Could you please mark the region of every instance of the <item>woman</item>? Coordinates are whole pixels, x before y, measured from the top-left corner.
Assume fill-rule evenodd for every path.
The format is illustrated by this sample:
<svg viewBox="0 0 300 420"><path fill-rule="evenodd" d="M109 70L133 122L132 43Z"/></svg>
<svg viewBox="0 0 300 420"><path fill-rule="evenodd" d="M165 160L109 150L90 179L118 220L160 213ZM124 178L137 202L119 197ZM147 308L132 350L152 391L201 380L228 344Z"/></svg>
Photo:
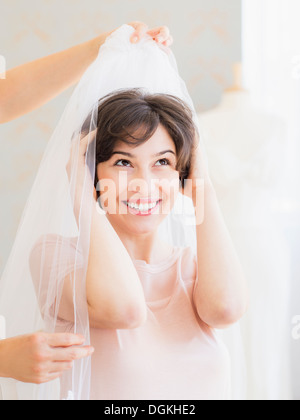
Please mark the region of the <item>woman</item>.
<svg viewBox="0 0 300 420"><path fill-rule="evenodd" d="M106 210L106 215L101 214L95 204L92 217L86 288L86 293L91 331L91 342L95 349L92 364L91 395L93 399L121 400L178 399L225 399L229 397L229 365L227 352L214 333L214 328L225 328L239 320L245 312L247 299L244 277L221 215L208 174L204 175L204 187L196 181L203 178L204 163L197 147L198 133L189 107L180 99L170 95L149 95L138 89L111 93L100 102L97 119L97 129L93 137L84 137L91 124L90 116L82 127L74 206L74 212L79 222L83 186L86 181L85 155L92 142L96 143L96 175L90 173L90 181L95 183L94 199L96 204L98 190L102 209ZM159 227L173 209L181 184L181 192L192 199L200 220L203 211L197 195L204 196L205 218L197 226L197 257L190 248L174 247L160 240ZM38 291L42 276L46 288L49 281L49 267L53 267L54 254L64 252L65 241L49 235L40 240L32 250L30 259L32 276ZM58 311L60 328L71 329L74 322L73 287L69 272L64 280L62 297ZM80 262L84 257L76 251L76 237L67 251L69 259ZM125 171L127 183L120 183L120 173ZM69 161L68 173L70 180L72 169ZM44 256L44 265L36 263L42 261L41 252ZM187 178L192 182L185 188Z"/></svg>
<svg viewBox="0 0 300 420"><path fill-rule="evenodd" d="M89 359L76 361L71 373L63 376L61 383L61 398L80 399L216 399L228 397L229 370L227 353L214 332L214 328L226 327L240 318L245 310L247 297L244 277L224 223L208 174L194 119L195 114L184 83L179 76L169 51L157 46L149 36L135 46L129 42L133 29L125 25L113 34L102 47L97 58L80 80L48 145L28 201L4 279L11 304L0 301L13 325L22 330L41 323L48 332L80 332L96 348L91 367ZM190 221L177 205L182 200L192 205L193 216ZM196 247L190 248L191 240L195 239ZM49 395L48 388L43 388L45 397Z"/></svg>
<svg viewBox="0 0 300 420"><path fill-rule="evenodd" d="M5 80L0 80L0 123L5 123L13 120L41 106L55 97L63 91L77 82L90 64L94 61L101 46L112 32L106 32L92 40L56 54L20 66L7 72ZM81 347L73 347L84 344L85 338L77 334L47 334L43 332L23 335L0 341L0 377L13 378L20 381L40 384L54 379L61 376L62 372L72 367L74 360L89 356L93 353L93 348L89 346ZM137 21L128 24L134 28L131 38L131 42L135 43L140 41L147 33L158 43L167 46L172 45L173 39L168 28L164 26L154 28L150 30L146 24Z"/></svg>

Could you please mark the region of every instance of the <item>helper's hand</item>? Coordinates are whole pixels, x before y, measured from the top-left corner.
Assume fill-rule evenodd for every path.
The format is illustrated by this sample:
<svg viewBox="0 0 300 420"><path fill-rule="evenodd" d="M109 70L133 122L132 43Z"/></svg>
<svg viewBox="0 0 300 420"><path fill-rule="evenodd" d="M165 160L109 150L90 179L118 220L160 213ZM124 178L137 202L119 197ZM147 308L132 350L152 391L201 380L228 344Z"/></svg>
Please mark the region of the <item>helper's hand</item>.
<svg viewBox="0 0 300 420"><path fill-rule="evenodd" d="M173 44L173 38L168 27L166 26L161 26L151 29L143 22L136 21L129 23L135 30L131 38L131 43L136 43L147 34L151 36L156 43L169 47Z"/></svg>
<svg viewBox="0 0 300 420"><path fill-rule="evenodd" d="M22 382L39 384L51 381L61 376L63 372L72 368L74 359L75 360L90 356L94 350L91 346L78 347L84 343L84 339L81 335L67 334L48 334L40 332L35 334L18 337L1 341L0 343L1 359L0 363L1 367L0 371L2 376L15 379Z"/></svg>

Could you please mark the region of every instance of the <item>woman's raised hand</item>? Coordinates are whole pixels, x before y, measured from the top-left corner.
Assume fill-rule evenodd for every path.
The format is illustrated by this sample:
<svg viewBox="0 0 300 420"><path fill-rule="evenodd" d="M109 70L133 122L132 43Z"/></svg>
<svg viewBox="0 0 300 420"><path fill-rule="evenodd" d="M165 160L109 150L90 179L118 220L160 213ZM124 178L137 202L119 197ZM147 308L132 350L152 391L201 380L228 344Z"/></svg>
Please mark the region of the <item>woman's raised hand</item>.
<svg viewBox="0 0 300 420"><path fill-rule="evenodd" d="M203 150L203 145L199 138L197 137L194 144L191 161L191 167L190 172L188 177L185 181L184 188L181 189L181 193L194 201L195 201L197 194L199 194L199 189L202 191L204 187L212 186L212 183L210 177L204 149Z"/></svg>
<svg viewBox="0 0 300 420"><path fill-rule="evenodd" d="M66 169L68 176L70 182L76 174L76 185L75 202L75 206L80 204L82 197L82 193L84 189L84 184L87 182L86 175L88 176L90 182L93 183L93 180L86 163L86 154L93 141L95 141L96 134L96 130L95 130L84 137L80 139L76 139L72 141L69 160L67 164ZM96 202L97 200L97 195L95 187L93 195Z"/></svg>

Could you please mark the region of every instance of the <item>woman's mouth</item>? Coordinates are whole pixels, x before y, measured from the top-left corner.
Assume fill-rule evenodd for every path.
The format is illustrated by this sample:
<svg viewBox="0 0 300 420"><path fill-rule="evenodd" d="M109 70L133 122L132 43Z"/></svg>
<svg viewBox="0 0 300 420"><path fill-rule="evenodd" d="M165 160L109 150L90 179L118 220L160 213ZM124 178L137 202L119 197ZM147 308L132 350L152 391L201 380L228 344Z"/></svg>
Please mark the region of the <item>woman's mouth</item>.
<svg viewBox="0 0 300 420"><path fill-rule="evenodd" d="M159 206L162 201L161 198L160 200L152 202L141 204L143 203L137 203L123 202L128 208L130 213L134 215L143 216L149 216L155 213Z"/></svg>

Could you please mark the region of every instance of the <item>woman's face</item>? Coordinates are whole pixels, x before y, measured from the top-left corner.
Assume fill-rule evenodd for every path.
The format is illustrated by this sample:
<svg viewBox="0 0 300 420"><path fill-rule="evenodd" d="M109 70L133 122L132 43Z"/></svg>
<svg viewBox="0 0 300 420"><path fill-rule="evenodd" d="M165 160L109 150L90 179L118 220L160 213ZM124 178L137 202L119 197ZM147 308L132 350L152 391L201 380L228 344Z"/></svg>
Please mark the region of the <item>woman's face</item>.
<svg viewBox="0 0 300 420"><path fill-rule="evenodd" d="M179 192L179 173L176 169L177 160L175 144L166 129L161 124L155 133L148 141L137 147L130 146L120 141L116 143L111 160L98 164L97 171L99 182L98 187L102 208L107 212L107 216L112 224L132 234L145 234L155 231L173 208Z"/></svg>

